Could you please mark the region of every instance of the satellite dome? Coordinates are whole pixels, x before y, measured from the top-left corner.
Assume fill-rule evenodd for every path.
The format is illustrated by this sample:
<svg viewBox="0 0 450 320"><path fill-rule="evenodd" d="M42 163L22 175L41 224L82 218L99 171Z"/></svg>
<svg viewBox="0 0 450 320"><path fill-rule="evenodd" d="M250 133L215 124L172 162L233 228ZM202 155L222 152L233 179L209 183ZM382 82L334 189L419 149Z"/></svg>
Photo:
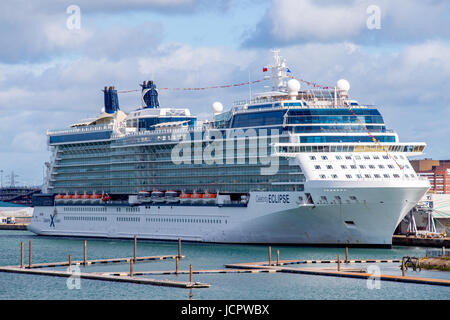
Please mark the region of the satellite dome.
<svg viewBox="0 0 450 320"><path fill-rule="evenodd" d="M222 103L221 103L217 101L213 103L212 106L213 113L221 113L223 111L223 107Z"/></svg>
<svg viewBox="0 0 450 320"><path fill-rule="evenodd" d="M350 87L350 85L348 81L344 79L341 79L337 81L337 89L341 91L349 91Z"/></svg>
<svg viewBox="0 0 450 320"><path fill-rule="evenodd" d="M299 91L301 86L299 81L295 79L290 79L287 84L289 93L290 92L297 92Z"/></svg>

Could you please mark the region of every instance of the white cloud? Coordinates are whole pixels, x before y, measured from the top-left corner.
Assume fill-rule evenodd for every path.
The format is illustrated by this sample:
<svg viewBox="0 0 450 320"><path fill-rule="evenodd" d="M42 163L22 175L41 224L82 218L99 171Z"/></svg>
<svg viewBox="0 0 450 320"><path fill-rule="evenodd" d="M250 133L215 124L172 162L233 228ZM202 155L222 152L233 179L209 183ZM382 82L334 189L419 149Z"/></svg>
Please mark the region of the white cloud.
<svg viewBox="0 0 450 320"><path fill-rule="evenodd" d="M38 133L31 131L24 131L26 132L21 132L14 137L11 144L11 149L16 151L29 152L42 152L46 147L46 137L42 133Z"/></svg>
<svg viewBox="0 0 450 320"><path fill-rule="evenodd" d="M314 37L318 40L326 40L343 39L356 36L366 27L366 21L367 17L365 13L366 6L360 3L348 5L320 5L310 0L293 1L285 0L274 0L273 9L269 11L269 15L272 22L272 36L280 39L284 41L295 40L302 38L310 38Z"/></svg>
<svg viewBox="0 0 450 320"><path fill-rule="evenodd" d="M243 41L245 46L268 47L275 45L281 45L285 46L309 42L340 42L345 41L376 45L387 43L391 44L416 42L426 39L450 39L450 28L448 28L448 14L450 10L450 3L445 0L398 0L394 1L382 0L344 0L340 1L302 0L273 0L271 6L254 30L247 32L247 39ZM380 18L380 29L369 29L367 23L372 21L374 12L366 10L373 5L379 8Z"/></svg>

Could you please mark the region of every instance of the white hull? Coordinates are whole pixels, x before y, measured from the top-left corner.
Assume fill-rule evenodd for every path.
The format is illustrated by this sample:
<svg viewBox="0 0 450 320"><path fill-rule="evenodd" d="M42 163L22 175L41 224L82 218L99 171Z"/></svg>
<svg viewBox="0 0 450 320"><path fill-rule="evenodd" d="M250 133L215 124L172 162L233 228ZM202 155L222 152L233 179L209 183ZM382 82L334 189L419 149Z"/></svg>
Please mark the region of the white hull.
<svg viewBox="0 0 450 320"><path fill-rule="evenodd" d="M428 189L428 184L422 181L406 182L331 182L325 186L323 181L317 184L313 181L307 184L309 192L314 200L314 205L299 202L299 195L305 199L304 192L251 192L248 207L240 207L168 204L145 204L135 207L103 205L57 205L53 207L35 207L34 215L29 230L37 234L45 235L117 238L131 238L135 235L141 239L174 240L179 238L189 241L227 243L312 244L331 245L361 245L390 246L395 228L411 208L418 202ZM335 199L328 203L318 200L322 194L327 194L327 199L334 199L337 194L342 200L340 204ZM57 215L52 217L56 209Z"/></svg>

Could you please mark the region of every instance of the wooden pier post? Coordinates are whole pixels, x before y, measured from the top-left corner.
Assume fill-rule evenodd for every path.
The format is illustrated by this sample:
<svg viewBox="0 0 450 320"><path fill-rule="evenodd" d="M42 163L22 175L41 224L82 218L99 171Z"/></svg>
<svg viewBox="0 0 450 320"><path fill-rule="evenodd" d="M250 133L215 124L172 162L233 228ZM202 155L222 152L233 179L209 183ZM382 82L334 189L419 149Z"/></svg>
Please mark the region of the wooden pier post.
<svg viewBox="0 0 450 320"><path fill-rule="evenodd" d="M445 250L445 246L443 246L442 249L442 257L445 257L446 255Z"/></svg>
<svg viewBox="0 0 450 320"><path fill-rule="evenodd" d="M337 263L337 271L340 271L340 254L338 254Z"/></svg>
<svg viewBox="0 0 450 320"><path fill-rule="evenodd" d="M402 276L405 277L405 264L403 258L402 260L402 267L401 265L402 271Z"/></svg>
<svg viewBox="0 0 450 320"><path fill-rule="evenodd" d="M20 267L23 268L24 268L24 245L22 240L21 243L21 258Z"/></svg>
<svg viewBox="0 0 450 320"><path fill-rule="evenodd" d="M87 242L88 241L84 240L84 257L83 262L85 267L87 264Z"/></svg>
<svg viewBox="0 0 450 320"><path fill-rule="evenodd" d="M189 282L193 283L191 282L193 282L193 277L192 264L190 264L190 271Z"/></svg>
<svg viewBox="0 0 450 320"><path fill-rule="evenodd" d="M133 278L133 259L130 259L130 277Z"/></svg>
<svg viewBox="0 0 450 320"><path fill-rule="evenodd" d="M71 273L71 271L72 257L70 253L69 256L69 262L68 265L69 263L68 269L69 267L69 273Z"/></svg>
<svg viewBox="0 0 450 320"><path fill-rule="evenodd" d="M178 238L178 258L181 259L181 238Z"/></svg>
<svg viewBox="0 0 450 320"><path fill-rule="evenodd" d="M178 275L179 269L179 259L177 255L176 260L176 275Z"/></svg>
<svg viewBox="0 0 450 320"><path fill-rule="evenodd" d="M349 263L348 251L348 247L346 247L346 254L345 263Z"/></svg>
<svg viewBox="0 0 450 320"><path fill-rule="evenodd" d="M30 240L29 243L29 267L31 270L32 266L32 240Z"/></svg>
<svg viewBox="0 0 450 320"><path fill-rule="evenodd" d="M134 235L134 257L133 262L136 263L137 249L137 237L138 236Z"/></svg>
<svg viewBox="0 0 450 320"><path fill-rule="evenodd" d="M279 266L279 249L277 249L277 266Z"/></svg>
<svg viewBox="0 0 450 320"><path fill-rule="evenodd" d="M268 251L269 257L268 256L269 261L269 266L271 266L271 246L268 247L269 253Z"/></svg>

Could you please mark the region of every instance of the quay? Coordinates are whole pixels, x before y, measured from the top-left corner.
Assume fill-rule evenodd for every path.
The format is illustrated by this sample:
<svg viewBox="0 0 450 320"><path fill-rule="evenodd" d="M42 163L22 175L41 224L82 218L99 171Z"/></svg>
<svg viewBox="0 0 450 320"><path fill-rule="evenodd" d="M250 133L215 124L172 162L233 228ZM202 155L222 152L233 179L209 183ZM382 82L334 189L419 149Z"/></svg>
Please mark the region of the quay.
<svg viewBox="0 0 450 320"><path fill-rule="evenodd" d="M363 270L356 269L340 268L340 264L344 264L346 260L294 260L278 261L278 265L274 262L269 261L231 264L226 264L224 267L236 269L265 269L272 270L279 272L313 275L327 276L344 277L364 279L377 279L385 281L393 281L400 282L445 286L450 286L450 280L443 279L425 278L405 276L401 276L378 274L372 274L368 273ZM301 264L312 263L322 263L326 264L331 263L338 263L338 267L334 270L330 268L314 268L300 267L302 268L286 267L282 265L293 264L295 263ZM371 260L348 260L351 263L373 263L401 262L401 260L390 260L386 259L378 260Z"/></svg>
<svg viewBox="0 0 450 320"><path fill-rule="evenodd" d="M29 223L17 223L15 224L0 224L0 230L27 230Z"/></svg>
<svg viewBox="0 0 450 320"><path fill-rule="evenodd" d="M95 273L76 273L60 271L50 270L38 270L21 268L19 267L8 266L6 267L0 267L0 272L18 273L51 276L62 277L66 277L68 278L74 276L85 279L108 281L117 282L126 282L131 283L152 285L161 286L184 288L207 288L211 286L205 283L195 282L180 281L168 280L163 280L144 278L136 278L129 275L126 277L120 277Z"/></svg>
<svg viewBox="0 0 450 320"><path fill-rule="evenodd" d="M394 235L392 239L392 244L394 245L409 246L432 247L450 247L450 239L449 237L443 238L424 238L412 236L398 235Z"/></svg>

